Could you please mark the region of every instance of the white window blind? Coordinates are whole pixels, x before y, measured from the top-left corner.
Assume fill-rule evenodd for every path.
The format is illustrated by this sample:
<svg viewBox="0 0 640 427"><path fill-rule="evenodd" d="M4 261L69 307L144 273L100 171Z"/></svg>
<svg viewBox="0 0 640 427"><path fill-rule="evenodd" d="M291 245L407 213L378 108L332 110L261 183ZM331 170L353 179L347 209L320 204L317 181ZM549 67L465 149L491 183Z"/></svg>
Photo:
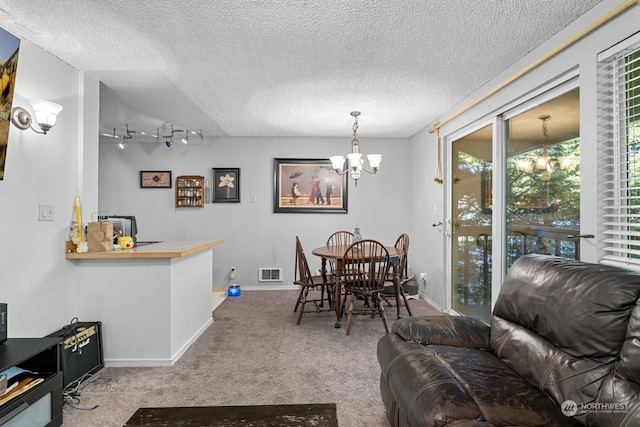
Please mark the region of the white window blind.
<svg viewBox="0 0 640 427"><path fill-rule="evenodd" d="M599 244L602 254L600 262L604 264L616 265L640 271L640 49L636 48L622 51L599 64L598 113L598 171L601 187L600 207L601 217L600 225L603 238Z"/></svg>

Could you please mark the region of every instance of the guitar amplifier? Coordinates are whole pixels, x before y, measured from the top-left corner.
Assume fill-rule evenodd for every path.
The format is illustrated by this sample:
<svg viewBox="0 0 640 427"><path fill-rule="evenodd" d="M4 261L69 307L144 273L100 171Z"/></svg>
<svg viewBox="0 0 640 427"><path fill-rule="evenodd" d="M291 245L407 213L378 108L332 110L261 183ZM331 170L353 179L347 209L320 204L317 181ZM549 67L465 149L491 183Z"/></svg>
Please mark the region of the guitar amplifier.
<svg viewBox="0 0 640 427"><path fill-rule="evenodd" d="M104 367L104 362L101 327L101 322L72 322L72 323L49 335L51 337L58 337L62 339L59 345L61 369L63 374L63 388L87 375L93 374Z"/></svg>

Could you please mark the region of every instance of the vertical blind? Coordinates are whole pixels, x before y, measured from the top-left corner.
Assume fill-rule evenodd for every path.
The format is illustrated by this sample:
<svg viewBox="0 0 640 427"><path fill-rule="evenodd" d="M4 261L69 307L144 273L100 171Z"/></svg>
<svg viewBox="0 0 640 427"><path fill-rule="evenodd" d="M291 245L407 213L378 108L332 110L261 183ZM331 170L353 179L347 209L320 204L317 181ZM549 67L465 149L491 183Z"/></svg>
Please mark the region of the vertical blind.
<svg viewBox="0 0 640 427"><path fill-rule="evenodd" d="M600 263L620 266L640 271L640 49L636 48L623 51L599 64L598 99L598 169L600 197L599 201L601 217L600 228L603 238L599 244L601 251Z"/></svg>

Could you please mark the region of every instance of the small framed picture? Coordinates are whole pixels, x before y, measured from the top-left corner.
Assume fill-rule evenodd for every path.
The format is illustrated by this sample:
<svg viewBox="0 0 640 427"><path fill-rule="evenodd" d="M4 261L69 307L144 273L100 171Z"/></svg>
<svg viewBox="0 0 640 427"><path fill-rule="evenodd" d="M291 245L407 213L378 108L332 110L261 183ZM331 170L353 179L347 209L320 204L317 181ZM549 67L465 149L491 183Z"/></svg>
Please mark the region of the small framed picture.
<svg viewBox="0 0 640 427"><path fill-rule="evenodd" d="M240 203L240 168L213 168L212 191L212 203Z"/></svg>
<svg viewBox="0 0 640 427"><path fill-rule="evenodd" d="M328 159L295 159L275 158L274 163L274 184L273 193L274 213L347 213L347 174L337 175Z"/></svg>
<svg viewBox="0 0 640 427"><path fill-rule="evenodd" d="M172 188L172 171L140 171L140 188Z"/></svg>

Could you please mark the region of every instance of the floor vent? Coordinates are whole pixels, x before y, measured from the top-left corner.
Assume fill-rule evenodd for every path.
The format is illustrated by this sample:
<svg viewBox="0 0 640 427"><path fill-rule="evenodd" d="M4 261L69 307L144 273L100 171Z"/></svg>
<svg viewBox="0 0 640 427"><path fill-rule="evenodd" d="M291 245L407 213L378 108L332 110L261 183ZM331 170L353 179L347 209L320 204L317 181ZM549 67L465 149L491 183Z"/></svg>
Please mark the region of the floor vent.
<svg viewBox="0 0 640 427"><path fill-rule="evenodd" d="M282 282L282 268L259 268L259 282Z"/></svg>

